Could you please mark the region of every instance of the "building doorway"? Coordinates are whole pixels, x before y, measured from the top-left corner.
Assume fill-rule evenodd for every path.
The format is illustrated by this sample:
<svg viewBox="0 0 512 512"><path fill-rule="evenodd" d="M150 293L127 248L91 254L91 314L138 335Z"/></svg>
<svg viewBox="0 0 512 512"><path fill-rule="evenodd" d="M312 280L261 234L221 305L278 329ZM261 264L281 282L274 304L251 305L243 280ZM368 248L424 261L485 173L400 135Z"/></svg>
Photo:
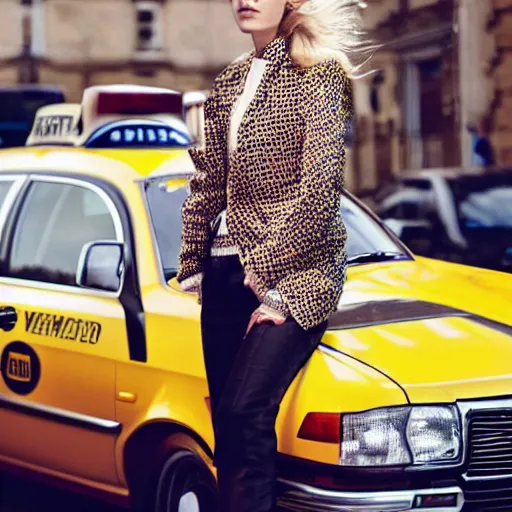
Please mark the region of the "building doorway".
<svg viewBox="0 0 512 512"><path fill-rule="evenodd" d="M446 167L459 165L460 156L458 131L456 125L454 104L453 79L453 71L450 56L451 52L441 53L441 48L422 54L409 55L404 64L402 77L403 83L403 108L405 135L405 167L411 169Z"/></svg>

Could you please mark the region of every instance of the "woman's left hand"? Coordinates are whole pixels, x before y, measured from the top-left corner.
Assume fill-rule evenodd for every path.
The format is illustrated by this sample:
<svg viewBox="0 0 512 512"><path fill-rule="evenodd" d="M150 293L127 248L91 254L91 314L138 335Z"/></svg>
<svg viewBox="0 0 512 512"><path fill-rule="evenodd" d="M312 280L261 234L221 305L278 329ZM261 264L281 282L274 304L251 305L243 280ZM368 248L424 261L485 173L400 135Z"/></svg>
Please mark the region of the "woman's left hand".
<svg viewBox="0 0 512 512"><path fill-rule="evenodd" d="M255 310L251 316L245 335L246 336L255 324L259 324L265 322L272 322L276 325L281 325L286 322L286 318L280 312L262 304Z"/></svg>

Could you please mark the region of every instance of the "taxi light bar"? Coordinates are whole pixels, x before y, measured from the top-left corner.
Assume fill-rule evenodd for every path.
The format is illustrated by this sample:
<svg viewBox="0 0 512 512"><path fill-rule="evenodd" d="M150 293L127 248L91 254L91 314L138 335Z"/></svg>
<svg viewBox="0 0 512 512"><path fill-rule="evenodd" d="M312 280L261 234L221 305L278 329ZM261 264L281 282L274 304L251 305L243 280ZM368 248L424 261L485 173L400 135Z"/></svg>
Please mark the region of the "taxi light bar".
<svg viewBox="0 0 512 512"><path fill-rule="evenodd" d="M305 418L299 430L298 435L299 438L309 440L322 442L339 444L341 441L341 417L339 413L308 413Z"/></svg>
<svg viewBox="0 0 512 512"><path fill-rule="evenodd" d="M148 93L140 93L112 91L103 91L98 94L97 100L96 111L96 115L144 115L167 114L177 114L181 116L183 112L183 99L181 94L177 93L159 93L154 92Z"/></svg>

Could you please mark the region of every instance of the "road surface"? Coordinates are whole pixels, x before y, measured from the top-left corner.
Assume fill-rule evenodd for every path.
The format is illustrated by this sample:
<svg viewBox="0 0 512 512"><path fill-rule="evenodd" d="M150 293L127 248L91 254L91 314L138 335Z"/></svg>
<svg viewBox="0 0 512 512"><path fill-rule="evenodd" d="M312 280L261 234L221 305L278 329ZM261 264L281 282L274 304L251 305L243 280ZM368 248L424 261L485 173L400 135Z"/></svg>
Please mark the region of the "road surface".
<svg viewBox="0 0 512 512"><path fill-rule="evenodd" d="M92 500L79 495L46 486L41 484L30 482L26 480L9 476L10 475L0 474L0 512L39 512L47 510L53 512L125 512L121 509Z"/></svg>

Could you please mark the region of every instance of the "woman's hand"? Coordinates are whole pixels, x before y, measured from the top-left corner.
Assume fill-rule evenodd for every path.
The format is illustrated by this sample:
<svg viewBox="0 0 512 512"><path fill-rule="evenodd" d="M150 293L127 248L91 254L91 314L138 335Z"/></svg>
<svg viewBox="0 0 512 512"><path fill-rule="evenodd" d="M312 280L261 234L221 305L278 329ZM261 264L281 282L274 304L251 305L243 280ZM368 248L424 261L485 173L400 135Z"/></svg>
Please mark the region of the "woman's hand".
<svg viewBox="0 0 512 512"><path fill-rule="evenodd" d="M203 272L194 275L178 283L179 286L182 291L192 293L197 293L197 302L200 306L202 303L202 286Z"/></svg>
<svg viewBox="0 0 512 512"><path fill-rule="evenodd" d="M249 271L246 275L245 273L244 282L244 286L251 288L252 291L257 295L255 286L256 286L253 274Z"/></svg>
<svg viewBox="0 0 512 512"><path fill-rule="evenodd" d="M266 304L262 304L252 313L245 335L246 336L255 324L259 324L265 322L272 322L276 325L281 325L286 322L286 317L284 316L278 311L265 305Z"/></svg>

